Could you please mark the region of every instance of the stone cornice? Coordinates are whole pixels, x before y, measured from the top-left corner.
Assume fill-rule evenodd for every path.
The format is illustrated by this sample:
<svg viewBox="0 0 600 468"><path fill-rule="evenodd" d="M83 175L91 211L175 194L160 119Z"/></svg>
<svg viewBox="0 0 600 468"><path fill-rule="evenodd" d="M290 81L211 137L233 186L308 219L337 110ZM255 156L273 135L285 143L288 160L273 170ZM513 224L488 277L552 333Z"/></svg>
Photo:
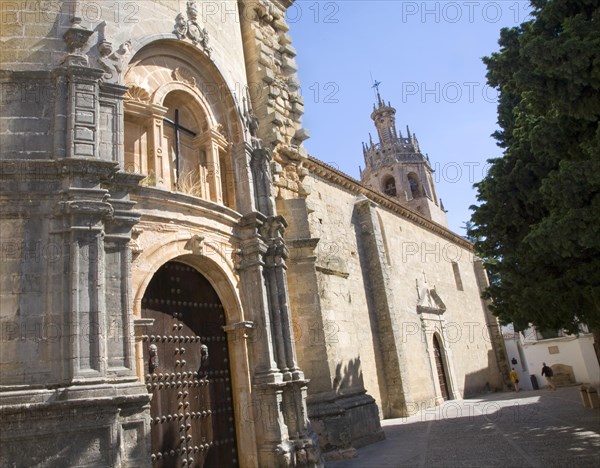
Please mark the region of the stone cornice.
<svg viewBox="0 0 600 468"><path fill-rule="evenodd" d="M173 192L166 189L155 187L136 186L131 193L131 200L137 203L137 211L142 212L142 220L164 220L166 215L171 211L214 220L232 228L236 226L242 217L239 213L225 206L187 194L177 192ZM184 224L184 220L177 220L178 225ZM157 212L156 209L161 209L161 212Z"/></svg>
<svg viewBox="0 0 600 468"><path fill-rule="evenodd" d="M473 251L473 246L470 242L446 228L426 218L412 210L379 193L355 179L310 155L308 158L303 161L303 166L315 174L352 192L363 195L380 206L399 215L404 218L470 251Z"/></svg>

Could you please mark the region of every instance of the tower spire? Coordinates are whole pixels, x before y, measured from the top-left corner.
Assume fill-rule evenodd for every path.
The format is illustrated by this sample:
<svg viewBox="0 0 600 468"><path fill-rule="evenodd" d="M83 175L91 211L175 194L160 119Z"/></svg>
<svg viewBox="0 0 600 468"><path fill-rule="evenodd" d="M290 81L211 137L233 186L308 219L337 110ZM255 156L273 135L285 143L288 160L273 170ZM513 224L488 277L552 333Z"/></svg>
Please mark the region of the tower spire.
<svg viewBox="0 0 600 468"><path fill-rule="evenodd" d="M389 101L385 102L381 97L380 88L381 82L373 80L372 87L376 101L373 106L371 117L377 131L377 141L373 142L373 136L369 135L368 146L363 145L363 152L365 163L365 169L360 172L361 180L375 190L380 191L389 197L396 198L399 203L405 204L419 212L423 216L443 225L447 224L445 211L437 197L435 184L429 159L421 152L417 138L407 125L405 138L396 128L396 110Z"/></svg>

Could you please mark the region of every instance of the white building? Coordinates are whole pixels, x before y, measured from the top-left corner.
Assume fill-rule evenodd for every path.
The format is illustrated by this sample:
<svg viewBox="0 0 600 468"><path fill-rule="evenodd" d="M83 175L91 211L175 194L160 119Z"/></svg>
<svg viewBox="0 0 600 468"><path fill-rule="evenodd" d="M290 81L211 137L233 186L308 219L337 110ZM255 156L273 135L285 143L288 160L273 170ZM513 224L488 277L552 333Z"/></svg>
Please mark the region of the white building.
<svg viewBox="0 0 600 468"><path fill-rule="evenodd" d="M544 362L553 369L555 382L559 385L565 385L579 383L586 383L596 385L600 385L600 367L593 348L593 336L585 327L578 336L567 334L561 331L547 330L540 330L532 327L522 332L515 332L513 325L503 327L503 334L510 366L514 368L519 375L521 389L533 389L531 376L534 376L540 388L546 386L545 378L540 374Z"/></svg>

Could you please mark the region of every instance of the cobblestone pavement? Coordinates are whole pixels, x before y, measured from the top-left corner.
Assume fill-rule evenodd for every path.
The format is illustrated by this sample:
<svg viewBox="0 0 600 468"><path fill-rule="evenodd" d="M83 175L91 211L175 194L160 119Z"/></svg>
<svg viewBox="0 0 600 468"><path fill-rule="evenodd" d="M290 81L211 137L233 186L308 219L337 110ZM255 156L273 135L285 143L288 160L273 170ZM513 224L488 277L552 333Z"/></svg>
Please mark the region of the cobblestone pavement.
<svg viewBox="0 0 600 468"><path fill-rule="evenodd" d="M587 409L582 406L578 387L564 387L556 390L522 391L518 393L496 393L483 397L459 401L448 401L438 407L423 410L412 417L381 421L388 439L359 449L357 458L327 463L326 468L416 467L600 467L600 410Z"/></svg>

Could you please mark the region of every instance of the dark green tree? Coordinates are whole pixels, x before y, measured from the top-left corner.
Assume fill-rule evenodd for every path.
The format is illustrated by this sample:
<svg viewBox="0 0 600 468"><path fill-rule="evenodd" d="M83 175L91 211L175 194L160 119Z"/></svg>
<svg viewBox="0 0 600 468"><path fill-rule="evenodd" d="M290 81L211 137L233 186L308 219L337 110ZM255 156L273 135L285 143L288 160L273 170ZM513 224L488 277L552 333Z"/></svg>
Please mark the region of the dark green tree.
<svg viewBox="0 0 600 468"><path fill-rule="evenodd" d="M532 323L543 329L563 329L576 334L581 323L587 324L594 334L596 353L599 357L600 329L600 4L597 0L531 0L532 18L518 27L502 29L499 40L500 50L485 59L488 83L499 90L498 117L499 130L493 136L504 150L503 157L490 160L491 166L487 176L476 185L478 205L470 207L474 210L467 234L475 240L475 250L484 259L492 284L484 295L493 300L493 310L503 323L513 322L520 330Z"/></svg>

